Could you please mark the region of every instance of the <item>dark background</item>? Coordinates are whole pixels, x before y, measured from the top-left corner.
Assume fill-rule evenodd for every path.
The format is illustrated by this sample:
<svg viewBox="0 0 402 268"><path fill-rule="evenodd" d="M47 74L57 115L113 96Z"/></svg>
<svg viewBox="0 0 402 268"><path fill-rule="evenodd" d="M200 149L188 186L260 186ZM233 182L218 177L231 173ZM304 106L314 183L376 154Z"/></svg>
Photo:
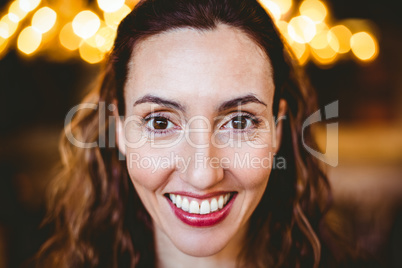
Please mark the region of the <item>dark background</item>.
<svg viewBox="0 0 402 268"><path fill-rule="evenodd" d="M334 0L325 2L330 9L334 19L359 18L370 19L378 26L380 53L377 59L368 65L350 59L340 61L331 67L323 69L311 63L306 64L306 69L318 94L320 107L339 99L340 115L339 122L340 129L339 144L340 164L337 168L328 170L333 184L337 212L344 216L347 226L353 235L352 240L358 245L370 252L383 263L383 267L402 267L402 232L402 52L402 18L397 0L370 1L364 0ZM69 109L80 102L91 82L100 70L100 65L90 65L77 58L58 63L41 56L32 58L22 57L14 50L10 50L0 61L0 267L19 267L22 262L36 252L48 233L48 229L38 229L44 214L44 190L53 174L53 165L59 160L57 144L64 122L64 118ZM8 1L0 0L0 11Z"/></svg>

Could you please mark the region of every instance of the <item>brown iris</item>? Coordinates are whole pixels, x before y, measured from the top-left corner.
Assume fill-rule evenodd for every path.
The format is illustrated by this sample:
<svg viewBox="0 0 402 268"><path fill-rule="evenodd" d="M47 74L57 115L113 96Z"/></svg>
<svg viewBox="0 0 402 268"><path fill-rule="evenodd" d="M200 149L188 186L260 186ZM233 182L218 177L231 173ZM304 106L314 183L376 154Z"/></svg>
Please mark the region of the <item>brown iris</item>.
<svg viewBox="0 0 402 268"><path fill-rule="evenodd" d="M156 129L162 130L167 128L168 124L168 119L167 119L163 117L155 117L153 120L153 128Z"/></svg>
<svg viewBox="0 0 402 268"><path fill-rule="evenodd" d="M232 119L232 125L234 129L245 129L247 126L247 119L243 116L238 116Z"/></svg>

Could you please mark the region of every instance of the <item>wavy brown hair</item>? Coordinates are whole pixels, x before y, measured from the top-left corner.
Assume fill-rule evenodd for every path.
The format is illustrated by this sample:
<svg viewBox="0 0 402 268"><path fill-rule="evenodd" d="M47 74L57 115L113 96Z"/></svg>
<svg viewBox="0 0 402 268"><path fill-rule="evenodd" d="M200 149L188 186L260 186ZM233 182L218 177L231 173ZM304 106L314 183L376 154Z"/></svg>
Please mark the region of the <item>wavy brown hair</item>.
<svg viewBox="0 0 402 268"><path fill-rule="evenodd" d="M238 267L319 267L321 252L319 231L323 213L328 202L330 194L328 181L317 162L304 148L301 141L302 123L316 108L314 94L306 83L301 83L301 72L293 63L293 58L270 17L256 0L148 0L140 2L120 24L113 49L106 63L104 73L101 77L100 86L94 89L83 102L97 104L98 109L81 109L66 128L78 140L88 143L97 142L105 145L88 148L80 148L73 145L64 134L61 143L62 169L50 188L49 211L47 220L54 226L54 232L42 247L37 256L37 262L40 267L155 267L155 253L152 220L142 204L129 178L125 162L119 159L119 152L115 145L114 128L113 112L98 104L104 103L109 104L117 102L119 111L125 113L124 88L131 54L137 43L148 37L174 29L186 27L204 31L212 31L221 23L241 30L259 45L268 56L273 68L275 87L273 113L277 115L280 98L287 101L288 109L283 125L282 144L277 155L286 159L286 169L273 169L264 196L251 218L246 242L238 260ZM312 138L308 129L304 131L305 142L312 146ZM106 121L100 120L100 115L105 115Z"/></svg>

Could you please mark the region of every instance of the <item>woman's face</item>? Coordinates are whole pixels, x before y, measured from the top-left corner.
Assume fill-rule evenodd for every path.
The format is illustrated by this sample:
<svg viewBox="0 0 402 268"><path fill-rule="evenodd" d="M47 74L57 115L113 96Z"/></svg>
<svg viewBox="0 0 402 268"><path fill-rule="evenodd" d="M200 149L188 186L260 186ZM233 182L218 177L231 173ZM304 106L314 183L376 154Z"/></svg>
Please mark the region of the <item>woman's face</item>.
<svg viewBox="0 0 402 268"><path fill-rule="evenodd" d="M207 256L215 254L237 239L247 226L248 220L259 202L265 190L271 170L275 146L275 126L272 113L274 87L272 69L270 62L259 46L241 31L221 24L216 30L199 31L192 29L180 29L153 36L140 42L134 50L125 87L126 115L124 134L125 146L120 142L121 150L125 151L129 175L145 207L151 216L157 232L168 238L169 243L184 253L195 256Z"/></svg>

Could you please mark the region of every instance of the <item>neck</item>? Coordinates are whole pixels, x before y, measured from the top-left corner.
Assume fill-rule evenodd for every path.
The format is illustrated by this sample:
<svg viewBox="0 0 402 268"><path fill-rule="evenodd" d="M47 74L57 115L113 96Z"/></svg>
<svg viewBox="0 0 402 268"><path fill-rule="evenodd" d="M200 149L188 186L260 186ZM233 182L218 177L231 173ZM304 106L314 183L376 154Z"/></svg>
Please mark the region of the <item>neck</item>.
<svg viewBox="0 0 402 268"><path fill-rule="evenodd" d="M222 250L213 255L204 257L196 257L188 255L180 251L171 241L169 237L157 227L155 225L155 234L157 266L158 268L187 267L197 268L212 267L223 267L227 268L236 267L236 260L244 244L247 227L245 225L229 242Z"/></svg>

